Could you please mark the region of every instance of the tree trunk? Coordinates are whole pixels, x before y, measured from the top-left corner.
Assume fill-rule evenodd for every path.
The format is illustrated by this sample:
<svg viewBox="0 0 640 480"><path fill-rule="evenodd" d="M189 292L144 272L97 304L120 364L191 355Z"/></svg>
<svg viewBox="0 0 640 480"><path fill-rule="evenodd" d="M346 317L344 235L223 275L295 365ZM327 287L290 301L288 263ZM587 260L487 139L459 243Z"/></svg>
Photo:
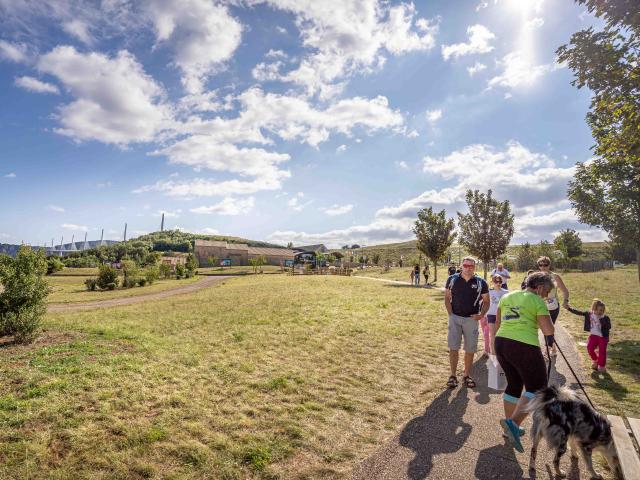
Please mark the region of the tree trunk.
<svg viewBox="0 0 640 480"><path fill-rule="evenodd" d="M434 282L437 282L437 263L436 261L432 261L434 268Z"/></svg>
<svg viewBox="0 0 640 480"><path fill-rule="evenodd" d="M640 246L636 246L636 263L638 271L638 280L640 284Z"/></svg>
<svg viewBox="0 0 640 480"><path fill-rule="evenodd" d="M483 260L484 279L486 282L487 278L487 261Z"/></svg>

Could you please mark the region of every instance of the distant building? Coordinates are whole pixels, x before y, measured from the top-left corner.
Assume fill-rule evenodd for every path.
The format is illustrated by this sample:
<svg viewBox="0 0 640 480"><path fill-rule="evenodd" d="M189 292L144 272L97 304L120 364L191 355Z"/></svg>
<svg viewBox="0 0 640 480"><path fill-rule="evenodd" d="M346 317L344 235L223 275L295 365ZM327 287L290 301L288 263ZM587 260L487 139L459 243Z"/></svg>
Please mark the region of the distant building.
<svg viewBox="0 0 640 480"><path fill-rule="evenodd" d="M239 244L222 241L214 241L195 239L194 252L200 267L213 266L209 262L209 257L213 255L217 258L217 262L224 260L228 260L231 265L240 265L244 266L249 265L249 260L259 256L264 256L266 260L267 265L279 265L284 264L288 260L293 261L296 252L292 249L282 248L252 247L245 244Z"/></svg>
<svg viewBox="0 0 640 480"><path fill-rule="evenodd" d="M324 253L328 253L329 249L323 244L317 244L315 245L310 245L295 247L293 247L293 250L301 252L307 252Z"/></svg>

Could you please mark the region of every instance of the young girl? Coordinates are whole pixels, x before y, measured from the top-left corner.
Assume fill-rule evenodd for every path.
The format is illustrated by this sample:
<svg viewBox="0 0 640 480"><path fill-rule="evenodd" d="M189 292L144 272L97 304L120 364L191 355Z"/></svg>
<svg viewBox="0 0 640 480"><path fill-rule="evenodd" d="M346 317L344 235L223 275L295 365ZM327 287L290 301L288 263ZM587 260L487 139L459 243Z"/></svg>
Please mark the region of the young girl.
<svg viewBox="0 0 640 480"><path fill-rule="evenodd" d="M490 298L490 306L486 318L481 319L481 327L482 327L485 344L485 353L493 353L490 347L493 343L496 331L495 325L498 306L502 296L508 293L507 289L502 288L503 278L499 275L492 276L492 280L489 292Z"/></svg>
<svg viewBox="0 0 640 480"><path fill-rule="evenodd" d="M606 371L606 351L609 339L609 334L611 327L611 322L609 317L605 315L605 305L600 299L594 299L592 303L590 311L581 311L573 308L567 303L567 309L572 313L584 317L584 330L590 332L588 339L587 348L589 354L593 361L592 366L592 370Z"/></svg>

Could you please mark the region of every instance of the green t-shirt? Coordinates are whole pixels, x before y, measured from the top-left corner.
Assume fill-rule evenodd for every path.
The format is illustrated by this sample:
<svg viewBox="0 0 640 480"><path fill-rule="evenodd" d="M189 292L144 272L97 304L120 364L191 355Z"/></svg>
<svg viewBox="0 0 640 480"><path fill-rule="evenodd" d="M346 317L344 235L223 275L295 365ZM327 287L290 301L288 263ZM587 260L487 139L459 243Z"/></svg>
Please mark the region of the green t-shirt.
<svg viewBox="0 0 640 480"><path fill-rule="evenodd" d="M511 339L535 346L539 346L538 335L538 327L537 316L549 315L548 309L544 300L536 294L528 291L518 290L505 295L500 299L499 306L501 314L501 320L500 327L495 336Z"/></svg>

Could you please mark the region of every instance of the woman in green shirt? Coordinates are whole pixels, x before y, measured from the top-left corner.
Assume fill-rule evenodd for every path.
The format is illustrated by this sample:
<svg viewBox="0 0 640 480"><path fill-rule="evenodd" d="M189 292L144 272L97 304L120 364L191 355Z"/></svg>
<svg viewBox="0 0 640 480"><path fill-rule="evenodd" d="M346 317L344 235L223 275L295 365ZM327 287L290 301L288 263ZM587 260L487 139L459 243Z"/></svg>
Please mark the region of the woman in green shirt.
<svg viewBox="0 0 640 480"><path fill-rule="evenodd" d="M538 327L543 333L549 345L553 343L554 328L544 299L556 285L550 273L536 272L527 277L525 290L514 291L501 298L496 317L496 334L493 349L507 379L507 386L503 395L505 416L501 423L507 437L511 439L516 449L522 453L524 450L519 437L525 432L519 427L527 415L525 407L536 392L547 385L547 376L545 363L538 341Z"/></svg>

